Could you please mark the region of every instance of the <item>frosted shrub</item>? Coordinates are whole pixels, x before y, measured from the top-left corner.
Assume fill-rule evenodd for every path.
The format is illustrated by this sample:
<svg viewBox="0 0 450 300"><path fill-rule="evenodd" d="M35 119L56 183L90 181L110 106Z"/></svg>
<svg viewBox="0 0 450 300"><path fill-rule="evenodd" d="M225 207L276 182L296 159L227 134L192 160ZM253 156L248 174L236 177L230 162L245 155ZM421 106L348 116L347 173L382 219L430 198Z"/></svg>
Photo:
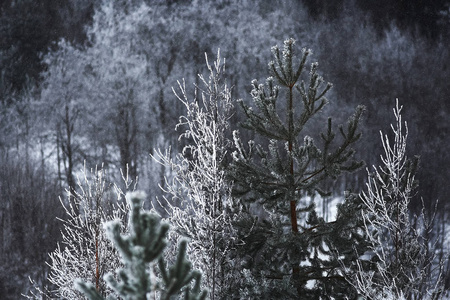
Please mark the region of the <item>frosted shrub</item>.
<svg viewBox="0 0 450 300"><path fill-rule="evenodd" d="M230 247L233 242L233 229L231 223L230 207L232 203L230 195L231 183L226 179L225 164L229 142L226 136L233 107L230 89L223 80L225 66L218 51L217 59L211 66L206 56L207 67L209 72L209 77L198 75L202 85L195 88L201 91L199 99L188 99L185 84L179 82L179 92L174 91L178 99L186 107L186 115L180 117L180 121L176 128L183 130L179 137L185 144L183 151L172 160L170 152L163 153L159 151L156 158L159 162L172 170L175 176L171 181L167 180L163 190L167 193L163 206L167 207L168 219L174 226L176 231L181 235L190 238L189 252L195 267L201 270L205 275L205 284L210 290L212 299L225 297L233 287L233 283L236 279L231 272L231 265L227 257Z"/></svg>
<svg viewBox="0 0 450 300"><path fill-rule="evenodd" d="M118 253L107 238L106 233L102 227L103 222L114 219L120 219L125 220L129 209L124 202L124 191L117 186L113 186L116 192L112 192L111 186L106 183L105 174L103 169L88 172L84 169L81 177L78 177L78 190L72 193L68 191L67 201L61 199L61 203L66 213L66 218L63 219L62 241L53 252L49 253L50 260L48 264L50 268L48 279L57 289L51 292L41 292L41 294L51 294L46 296L50 297L54 296L67 299L79 299L83 298L82 294L74 288L73 283L75 279L79 278L87 282L91 282L103 295L109 295L111 290L105 283L102 276L121 265ZM125 190L133 189L132 182L126 173L123 177Z"/></svg>
<svg viewBox="0 0 450 300"><path fill-rule="evenodd" d="M117 297L130 300L149 299L158 295L158 299L169 299L173 296L183 291L186 299L193 300L206 299L206 291L200 290L200 273L192 270L192 265L186 258L187 241L180 241L179 249L175 264L168 269L162 255L167 244L166 235L169 229L169 225L161 222L159 216L142 210L142 203L145 198L145 194L141 192L127 194L127 199L131 208L128 234L122 234L121 229L122 225L119 220L110 221L104 224L109 239L114 243L114 247L119 251L123 268L118 268L116 276L109 272L105 277L108 287L112 289ZM88 284L78 279L74 285L91 299L104 299L92 284ZM160 276L156 276L153 271L157 264ZM194 287L189 285L194 281Z"/></svg>
<svg viewBox="0 0 450 300"><path fill-rule="evenodd" d="M418 158L409 161L406 155L406 144L408 133L407 123L402 124L401 109L397 102L394 112L396 124L391 126L393 135L393 140L380 132L384 153L381 157L382 166L373 169L373 173L368 173L367 191L363 192L361 198L364 204L363 218L367 237L370 243L370 255L363 255L357 262L360 271L351 276L349 281L353 283L361 295L370 299L440 299L442 295L442 262L435 263L435 259L426 236L432 231L432 220L427 219L424 213L418 216L412 216L408 208L409 203L414 194L416 183L414 174L418 163Z"/></svg>

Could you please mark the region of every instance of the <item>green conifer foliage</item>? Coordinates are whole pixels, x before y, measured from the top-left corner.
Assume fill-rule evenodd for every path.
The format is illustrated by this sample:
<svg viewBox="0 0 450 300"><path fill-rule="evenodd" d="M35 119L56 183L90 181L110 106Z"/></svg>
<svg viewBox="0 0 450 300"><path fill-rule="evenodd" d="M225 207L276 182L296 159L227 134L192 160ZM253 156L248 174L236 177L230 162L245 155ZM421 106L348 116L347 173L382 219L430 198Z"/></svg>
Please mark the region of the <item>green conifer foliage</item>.
<svg viewBox="0 0 450 300"><path fill-rule="evenodd" d="M131 300L146 300L148 295L155 293L162 299L168 299L184 291L185 299L194 300L205 299L207 292L200 289L200 273L192 269L192 265L186 258L187 241L180 241L178 254L175 264L168 269L162 255L167 243L166 236L170 225L161 222L159 215L142 211L142 202L146 196L135 192L128 197L131 201L131 211L129 223L129 234L122 234L121 225L119 221L112 221L105 224L109 237L113 241L121 256L124 267L117 272L118 279L112 274L106 274L105 279L109 285L120 298ZM76 287L92 300L105 299L97 291L93 285L77 280ZM156 263L161 277L156 276L153 272ZM190 287L192 281L194 286Z"/></svg>
<svg viewBox="0 0 450 300"><path fill-rule="evenodd" d="M330 117L317 143L312 137L304 135L304 130L310 120L316 116L328 102L325 96L331 87L317 74L318 64L312 63L308 79L304 74L309 50L303 50L300 60L294 54L294 39L285 40L283 51L276 47L272 48L274 59L269 65L271 75L263 85L254 80L251 95L255 109L240 102L247 118L242 127L255 131L258 140L267 141L267 148L251 140L246 148L236 132L234 136L236 149L233 155L233 164L230 169L230 175L234 183L234 193L250 211L256 207L263 207L267 218L260 220L250 214L242 218L238 225L243 228L241 237L245 243L245 267L249 268L254 276L259 276L265 283L265 297L279 297L301 299L343 299L355 292L344 280L338 258L347 261L354 259L356 247L360 252L364 246L362 234L357 229L360 224L360 200L349 193L344 203L339 206L336 220L328 223L316 213L314 203L302 203L302 195L318 193L324 195L321 184L327 178L335 179L344 172L352 172L361 167L364 162L354 159L352 146L359 138L358 126L364 107L358 106L345 127L340 125L338 136L333 130ZM283 96L287 99L283 106Z"/></svg>

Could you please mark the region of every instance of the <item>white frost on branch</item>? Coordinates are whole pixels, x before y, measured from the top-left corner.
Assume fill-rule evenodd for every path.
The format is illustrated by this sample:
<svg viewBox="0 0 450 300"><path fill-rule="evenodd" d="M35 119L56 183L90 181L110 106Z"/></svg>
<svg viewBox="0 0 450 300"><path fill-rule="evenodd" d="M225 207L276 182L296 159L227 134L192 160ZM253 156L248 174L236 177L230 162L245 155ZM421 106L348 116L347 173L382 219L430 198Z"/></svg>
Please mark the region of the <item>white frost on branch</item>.
<svg viewBox="0 0 450 300"><path fill-rule="evenodd" d="M441 299L441 283L440 262L435 263L434 256L429 249L428 233L432 230L432 221L426 218L424 211L418 216L412 216L408 207L413 194L415 182L413 164L406 156L406 143L408 135L408 128L405 121L403 128L401 113L402 108L397 102L394 111L396 124L391 126L393 134L393 142L387 136L380 132L384 153L381 157L382 164L379 168L374 167L373 173L368 172L367 191L362 193L361 198L365 206L363 217L367 237L371 248L370 255L364 254L357 262L359 272L351 277L350 281L361 295L369 299Z"/></svg>
<svg viewBox="0 0 450 300"><path fill-rule="evenodd" d="M221 81L225 71L224 60L222 62L219 51L216 60L212 66L206 57L207 67L209 71L209 76L198 75L202 85L196 86L196 96L192 101L187 97L185 82L178 82L179 92L173 90L178 99L186 107L186 115L180 117L177 129L184 129L178 138L186 143L182 151L175 158L171 158L170 149L163 152L158 149L155 159L173 171L174 175L172 180L166 180L166 185L161 187L168 196L164 201L164 206L169 216L169 220L174 226L179 234L190 238L189 248L188 252L195 267L201 270L204 275L204 283L209 289L211 299L218 297L231 282L224 267L227 263L226 256L232 241L231 215L229 213L231 202L231 185L226 178L224 167L229 142L226 136L233 107L230 87ZM197 94L200 90L200 98Z"/></svg>
<svg viewBox="0 0 450 300"><path fill-rule="evenodd" d="M117 219L126 221L126 216L130 206L124 202L124 197L127 190L133 188L130 178L122 173L122 178L124 182L125 192L114 184L114 193L106 181L103 169L88 172L84 168L82 178L78 178L78 190L68 196L69 201L61 201L67 217L63 220L62 241L53 252L49 254L50 260L48 264L50 268L49 281L57 287L53 295L67 299L83 299L82 294L74 288L74 280L78 278L91 283L103 294L108 295L112 291L106 286L103 275L114 270L121 265L119 255L108 238L102 224L106 221Z"/></svg>

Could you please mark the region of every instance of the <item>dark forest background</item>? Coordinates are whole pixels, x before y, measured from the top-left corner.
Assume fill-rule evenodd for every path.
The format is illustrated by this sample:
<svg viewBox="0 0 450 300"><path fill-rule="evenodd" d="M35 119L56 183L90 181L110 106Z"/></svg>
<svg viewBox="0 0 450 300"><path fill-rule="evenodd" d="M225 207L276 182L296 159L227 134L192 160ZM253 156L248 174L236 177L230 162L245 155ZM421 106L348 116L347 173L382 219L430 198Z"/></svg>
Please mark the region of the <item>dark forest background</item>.
<svg viewBox="0 0 450 300"><path fill-rule="evenodd" d="M439 220L444 224L450 208L449 193L450 187L448 141L450 102L450 0L421 1L360 0L234 1L158 1L42 0L0 1L0 294L3 299L15 299L29 290L28 276L44 284L48 271L45 260L60 238L61 222L56 219L65 217L59 199L66 189L77 189L77 177L81 169L103 165L113 183L120 177L120 169L127 169L131 177L139 176L139 186L153 196L161 195L157 184L162 184L169 171L153 162L149 155L154 149L172 146L175 152L181 149L175 129L178 117L185 112L171 91L183 77L188 85L198 82L197 74L205 70L204 52L212 60L219 49L226 60L228 81L232 84L235 98L249 100L250 80L266 78L270 47L289 37L296 39L296 46L312 49L322 75L333 87L326 111L339 124L359 103L366 106L362 140L356 154L369 166L380 163L379 130L388 130L396 97L404 107L403 116L409 127L408 155L420 155L419 187L411 209L419 209L422 199L430 214L437 202ZM362 171L333 184L336 196L348 188L359 192L364 186L366 172ZM232 120L237 129L242 116L238 110Z"/></svg>

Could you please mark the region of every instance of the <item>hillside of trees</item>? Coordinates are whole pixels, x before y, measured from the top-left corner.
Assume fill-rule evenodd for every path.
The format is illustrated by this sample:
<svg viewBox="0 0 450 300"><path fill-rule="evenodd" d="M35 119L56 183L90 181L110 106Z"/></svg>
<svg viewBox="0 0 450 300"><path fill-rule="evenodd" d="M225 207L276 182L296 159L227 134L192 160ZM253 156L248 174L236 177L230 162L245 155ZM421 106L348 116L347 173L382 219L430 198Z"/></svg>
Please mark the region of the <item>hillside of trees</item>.
<svg viewBox="0 0 450 300"><path fill-rule="evenodd" d="M284 1L225 0L217 1L110 0L30 1L3 1L0 5L0 295L13 299L34 293L43 299L58 290L61 298L83 297L70 286L67 296L61 292L56 271L69 261L60 260L65 250L78 243L105 250L112 263L107 267L99 263L97 251L78 254L76 260L92 259L88 272L76 275L107 295L112 288L94 280L124 265L100 224L118 217L127 230L130 204L125 201L127 192L141 190L147 193L143 206L159 214L172 228L164 256L169 264L178 256L177 241L188 236L187 257L202 274L202 289L207 287L211 300L238 292L250 299L265 294L280 298L331 299L379 289L363 284L373 279L360 255L378 248L376 234L366 229L391 222L392 215L381 213L381 203L390 197L402 205L393 206L401 228L413 228L405 236L385 228L384 235L396 237L393 265L401 263L399 245L406 246L412 238L419 241L415 260L431 277L423 278L411 271L396 274L397 287L387 285L394 273L387 272L388 258L377 256L385 265L374 263L380 285L390 294L432 291L429 282L436 280L447 292L450 288L450 272L448 234L450 159L448 144L450 101L450 30L450 1L404 1L372 5L366 1L346 0L327 2L310 0ZM343 229L353 233L353 224L364 233L365 239L344 242L335 238L315 239ZM73 241L65 232L85 226L87 239ZM307 257L315 269L296 268ZM360 218L362 206L371 211L372 218ZM391 141L395 146L407 144L405 152L387 147ZM420 288L404 283L413 279L423 283ZM390 183L374 174L398 177ZM393 194L379 196L376 186ZM315 252L328 252L328 262ZM347 218L351 215L358 216L350 226ZM311 206L305 199L322 201ZM348 253L341 261L335 253ZM339 198L340 209L331 208ZM276 254L279 258L269 262L269 256ZM399 167L397 176L389 167ZM327 211L335 212L329 221Z"/></svg>

